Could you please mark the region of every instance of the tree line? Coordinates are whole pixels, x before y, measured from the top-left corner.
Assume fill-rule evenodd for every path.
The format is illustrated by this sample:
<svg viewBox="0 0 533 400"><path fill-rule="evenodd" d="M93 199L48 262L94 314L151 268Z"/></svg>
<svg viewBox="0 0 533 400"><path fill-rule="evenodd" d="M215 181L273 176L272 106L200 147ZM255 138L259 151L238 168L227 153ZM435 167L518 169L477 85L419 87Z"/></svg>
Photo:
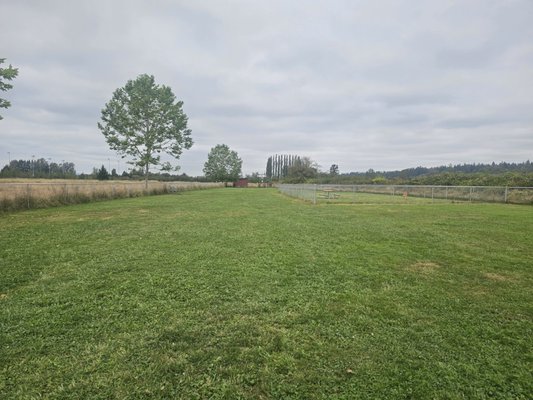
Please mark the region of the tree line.
<svg viewBox="0 0 533 400"><path fill-rule="evenodd" d="M378 173L342 174L333 177L325 173L319 173L316 179L307 181L308 183L329 184L380 184L403 185L432 185L455 186L496 186L533 187L533 172L518 172L486 173L443 172L417 176L413 178L400 177L388 178Z"/></svg>
<svg viewBox="0 0 533 400"><path fill-rule="evenodd" d="M100 168L94 167L91 173L81 173L77 174L74 163L70 162L57 163L49 162L43 158L32 160L12 160L0 170L0 178L24 178L47 179L62 179L133 180L144 180L146 176L143 168L133 168L128 171L124 171L119 175L114 167L109 172L103 164ZM216 145L210 152L204 170L205 176L191 176L184 173L178 174L173 174L163 171L157 171L149 172L148 179L162 181L206 182L219 181L236 181L241 175L241 169L242 161L235 151L231 151L226 145ZM259 173L251 174L251 181L261 181Z"/></svg>
<svg viewBox="0 0 533 400"><path fill-rule="evenodd" d="M400 170L386 171L377 171L370 169L364 172L357 172L339 173L339 167L336 163L331 165L328 172L319 170L318 165L307 157L287 155L275 155L267 158L266 176L268 180L286 183L348 184L379 184L412 185L478 186L515 186L533 187L533 164L530 160L520 163L510 163L506 162L483 164L484 163L462 164L433 167L419 167Z"/></svg>
<svg viewBox="0 0 533 400"><path fill-rule="evenodd" d="M369 172L381 175L389 179L400 178L407 179L411 179L426 175L445 173L464 173L468 174L475 173L483 173L494 174L512 172L533 172L533 163L528 160L521 163L513 163L503 162L497 163L493 162L488 164L480 163L467 163L452 165L433 167L423 167L419 166L415 168L411 168L400 170L377 172L371 170L361 174L366 174ZM349 175L359 175L362 173L352 172Z"/></svg>
<svg viewBox="0 0 533 400"><path fill-rule="evenodd" d="M386 171L375 171L371 168L365 172L352 172L339 174L325 173L320 173L314 183L360 184L392 184L401 185L405 184L416 185L481 186L533 186L533 163L528 160L521 163L510 163L506 162L483 164L484 163L461 164L433 167L419 167L400 170Z"/></svg>
<svg viewBox="0 0 533 400"><path fill-rule="evenodd" d="M12 160L0 170L0 177L7 178L56 178L65 179L76 178L77 176L74 163L70 162L64 162L60 163L50 162L43 158L32 160Z"/></svg>

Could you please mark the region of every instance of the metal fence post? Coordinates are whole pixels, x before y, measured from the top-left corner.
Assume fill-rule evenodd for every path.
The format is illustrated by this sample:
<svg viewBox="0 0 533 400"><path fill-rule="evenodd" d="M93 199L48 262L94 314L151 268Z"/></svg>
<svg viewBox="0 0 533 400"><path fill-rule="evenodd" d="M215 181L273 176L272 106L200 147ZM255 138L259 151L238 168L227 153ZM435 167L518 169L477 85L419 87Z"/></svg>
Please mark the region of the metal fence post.
<svg viewBox="0 0 533 400"><path fill-rule="evenodd" d="M508 195L508 187L506 185L505 189L504 200L505 203L507 203Z"/></svg>

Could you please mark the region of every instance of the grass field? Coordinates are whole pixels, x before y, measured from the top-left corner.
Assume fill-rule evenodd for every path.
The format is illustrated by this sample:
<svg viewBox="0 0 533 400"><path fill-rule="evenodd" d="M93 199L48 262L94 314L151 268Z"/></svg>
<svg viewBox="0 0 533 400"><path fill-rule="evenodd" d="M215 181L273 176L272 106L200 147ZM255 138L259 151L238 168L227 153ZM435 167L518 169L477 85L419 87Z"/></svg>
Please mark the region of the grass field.
<svg viewBox="0 0 533 400"><path fill-rule="evenodd" d="M433 199L425 197L414 197L416 196L403 197L402 194L393 196L389 194L361 193L341 193L338 198L317 197L317 203L336 204L362 204L369 205L373 204L394 205L402 204L407 205L441 203L463 202L465 201L460 201L441 199L437 198Z"/></svg>
<svg viewBox="0 0 533 400"><path fill-rule="evenodd" d="M270 189L217 189L160 196L137 198L7 214L0 217L0 399L139 399L143 398L376 399L435 398L442 399L527 399L533 392L533 208L498 204L312 205L283 196Z"/></svg>

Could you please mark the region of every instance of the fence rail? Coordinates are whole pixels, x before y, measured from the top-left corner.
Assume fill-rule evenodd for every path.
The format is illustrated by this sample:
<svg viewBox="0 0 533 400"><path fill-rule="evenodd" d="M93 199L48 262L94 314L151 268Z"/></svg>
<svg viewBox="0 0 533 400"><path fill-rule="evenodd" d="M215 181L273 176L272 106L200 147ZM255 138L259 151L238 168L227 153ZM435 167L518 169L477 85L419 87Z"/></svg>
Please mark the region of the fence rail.
<svg viewBox="0 0 533 400"><path fill-rule="evenodd" d="M278 188L280 192L286 195L315 203L322 203L418 203L451 202L490 202L520 204L533 204L533 187L506 187L484 186L433 186L411 185L346 185L290 184L279 184Z"/></svg>
<svg viewBox="0 0 533 400"><path fill-rule="evenodd" d="M149 181L147 188L144 182L123 182L119 181L101 182L61 181L63 182L33 182L29 183L17 182L0 183L0 212L21 209L42 208L68 204L84 203L94 201L119 198L137 197L147 195L170 193L193 190L219 187L223 187L224 183L182 182L165 182Z"/></svg>

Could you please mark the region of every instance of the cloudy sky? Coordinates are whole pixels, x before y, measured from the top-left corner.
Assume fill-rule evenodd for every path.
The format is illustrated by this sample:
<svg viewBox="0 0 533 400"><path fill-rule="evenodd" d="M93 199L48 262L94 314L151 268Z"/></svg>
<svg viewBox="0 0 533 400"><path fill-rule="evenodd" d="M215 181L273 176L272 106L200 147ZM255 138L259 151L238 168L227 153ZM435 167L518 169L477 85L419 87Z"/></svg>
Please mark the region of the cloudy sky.
<svg viewBox="0 0 533 400"><path fill-rule="evenodd" d="M521 162L533 157L533 0L442 0L218 1L106 1L0 0L0 56L20 69L13 90L0 94L12 102L12 108L0 111L0 165L12 159L48 158L75 162L78 172L90 172L93 166L119 167L118 156L109 149L97 126L101 110L115 90L144 72L155 76L157 83L168 85L184 104L195 145L180 158L181 171L191 175L200 175L210 148L222 142L238 152L243 160L243 173L264 172L268 155L286 153L312 157L325 171L335 162L342 172L397 169L468 162ZM122 160L120 170L127 166Z"/></svg>

